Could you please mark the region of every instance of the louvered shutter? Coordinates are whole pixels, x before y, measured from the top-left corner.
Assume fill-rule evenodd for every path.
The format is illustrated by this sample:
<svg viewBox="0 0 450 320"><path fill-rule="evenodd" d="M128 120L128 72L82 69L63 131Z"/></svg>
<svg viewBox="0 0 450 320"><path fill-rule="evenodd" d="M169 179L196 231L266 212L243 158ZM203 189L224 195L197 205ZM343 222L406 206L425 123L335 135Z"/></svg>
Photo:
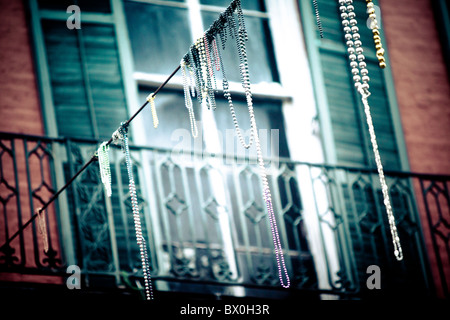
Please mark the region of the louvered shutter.
<svg viewBox="0 0 450 320"><path fill-rule="evenodd" d="M347 165L375 167L372 151L363 109L359 95L354 88L352 77L341 24L338 1L329 1L319 0L320 14L323 25L324 33L323 46L320 46L320 59L326 90L336 153L338 163ZM375 57L375 53L371 30L366 25L367 14L365 2L354 1L354 5L359 27L370 78L370 89L371 93L370 102L372 115L383 164L389 170L400 170L400 163L392 121L389 103L386 92L386 84L381 70Z"/></svg>
<svg viewBox="0 0 450 320"><path fill-rule="evenodd" d="M73 138L86 138L100 140L108 140L115 129L128 118L127 106L117 41L114 24L86 22L82 22L80 30L68 29L64 20L43 19L41 23L55 116L59 136ZM68 202L72 221L73 233L78 233L80 240L76 245L76 252L80 253L77 262L82 267L84 272L117 272L113 257L113 243L116 247L120 270L130 271L139 266L138 249L134 241L134 231L131 211L128 195L128 176L124 163L117 164L111 161L112 185L111 212L108 213L105 197L98 173L98 166L92 165L76 180L68 191ZM95 146L73 143L71 151L72 161L72 169L67 161L63 163L66 182L86 162L85 156L93 153ZM134 173L138 196L141 196L139 176L135 162ZM110 225L109 214L113 214L114 226ZM109 229L113 227L115 239L112 239Z"/></svg>
<svg viewBox="0 0 450 320"><path fill-rule="evenodd" d="M46 49L58 132L59 136L103 139L108 138L118 125L127 118L127 112L115 33L112 25L93 24L83 23L81 30L68 30L65 21L57 21L43 20L43 31Z"/></svg>

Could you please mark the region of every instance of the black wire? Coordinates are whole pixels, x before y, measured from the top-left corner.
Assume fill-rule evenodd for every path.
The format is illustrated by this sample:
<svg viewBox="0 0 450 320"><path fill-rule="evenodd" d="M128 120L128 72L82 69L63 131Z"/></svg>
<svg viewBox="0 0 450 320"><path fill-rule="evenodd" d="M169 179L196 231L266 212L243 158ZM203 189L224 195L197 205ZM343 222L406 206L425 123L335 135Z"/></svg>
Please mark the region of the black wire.
<svg viewBox="0 0 450 320"><path fill-rule="evenodd" d="M24 224L0 247L0 251L6 250L8 245L30 224L52 203L56 200L63 191L68 188L79 175L92 163L97 160L97 156L93 155L88 162L85 163L83 167L38 210L28 221ZM240 0L233 0L228 7L209 28L204 35L210 43L226 24L228 15L233 13L237 6L240 5ZM153 96L155 96L170 80L180 69L181 65L179 65L158 88L154 91ZM149 101L146 101L128 120L121 125L121 127L126 128L131 122L147 105ZM189 61L189 54L188 53L182 58L186 61ZM113 141L112 137L105 145L110 145Z"/></svg>
<svg viewBox="0 0 450 320"><path fill-rule="evenodd" d="M97 156L93 155L88 162L86 162L80 170L62 187L40 208L38 210L27 222L20 227L18 231L13 234L0 248L0 251L4 251L11 242L32 222L52 203L56 200L63 191L68 188L79 175L92 163L97 160ZM179 70L181 66L178 66L164 82L157 88L153 94L154 97L170 80ZM147 100L121 127L127 127L132 120L147 106L148 102ZM106 145L110 145L114 139L110 138Z"/></svg>

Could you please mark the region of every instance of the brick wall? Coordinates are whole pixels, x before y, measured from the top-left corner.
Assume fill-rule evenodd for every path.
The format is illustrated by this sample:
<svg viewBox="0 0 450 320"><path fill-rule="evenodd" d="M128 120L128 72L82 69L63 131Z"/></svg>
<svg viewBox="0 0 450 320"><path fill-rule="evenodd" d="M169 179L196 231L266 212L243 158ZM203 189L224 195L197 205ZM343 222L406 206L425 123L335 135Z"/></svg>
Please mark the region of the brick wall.
<svg viewBox="0 0 450 320"><path fill-rule="evenodd" d="M16 1L0 0L0 62L0 114L0 125L1 131L35 134L43 134L44 132L35 74L33 63L30 35L24 11L24 6L22 1Z"/></svg>
<svg viewBox="0 0 450 320"><path fill-rule="evenodd" d="M443 174L450 174L450 88L445 64L431 6L431 0L398 0L394 1L386 0L380 0L384 29L395 85L409 159L411 171L417 172Z"/></svg>
<svg viewBox="0 0 450 320"><path fill-rule="evenodd" d="M40 135L44 135L44 129L41 112L30 38L31 36L25 14L23 1L16 1L0 0L0 124L0 131ZM3 178L15 188L19 189L22 224L31 217L28 185L24 146L20 140L16 140L14 147L18 180L18 187L14 181L14 164L8 153L2 153L0 166L2 166ZM62 277L44 276L24 275L19 273L0 273L0 281L13 281L51 283L62 283ZM20 259L14 263L22 264L26 267L34 267L37 262L34 259L33 230L30 225L23 233L23 239L26 261ZM9 236L16 232L19 225L19 220L16 194L9 199L6 206ZM31 175L31 187L36 189L40 182L40 166L36 156L31 156L29 162ZM49 217L49 229L55 244L58 242L56 222L53 207L47 213ZM0 217L0 246L6 239L3 213ZM17 256L20 256L20 237L17 237L11 244ZM48 163L44 163L44 178L49 181L49 174ZM10 191L2 185L0 188L1 196L6 197ZM37 250L42 251L42 239L38 237L38 246ZM30 141L27 146L29 151L36 145ZM11 143L4 141L6 148L12 148ZM41 205L34 201L35 208ZM46 194L44 198L48 198L51 194ZM3 205L0 205L0 210L3 211ZM59 250L57 243L55 250Z"/></svg>
<svg viewBox="0 0 450 320"><path fill-rule="evenodd" d="M422 173L450 174L450 87L445 63L442 55L441 46L434 18L430 0L380 0L384 29L392 70L411 171ZM436 265L436 257L433 252L433 248L424 206L421 201L423 197L419 186L415 185L416 193L425 240L436 285L442 296L442 290ZM445 250L445 244L442 240L439 245L447 280L450 280L450 261ZM440 219L436 206L430 208L433 223Z"/></svg>

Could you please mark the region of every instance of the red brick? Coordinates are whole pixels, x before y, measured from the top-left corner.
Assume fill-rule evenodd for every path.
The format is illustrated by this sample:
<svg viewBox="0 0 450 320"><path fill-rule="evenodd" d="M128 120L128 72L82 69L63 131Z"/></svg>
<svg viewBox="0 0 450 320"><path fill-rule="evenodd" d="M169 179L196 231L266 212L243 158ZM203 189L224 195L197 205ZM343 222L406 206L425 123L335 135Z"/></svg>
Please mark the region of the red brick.
<svg viewBox="0 0 450 320"><path fill-rule="evenodd" d="M411 171L425 173L450 174L450 89L447 72L441 49L440 41L435 23L430 0L380 0L384 29L395 86ZM436 262L438 257L434 254L431 236L420 188L416 183L415 187L420 219L422 223L424 236L433 275L438 292L442 296L442 288ZM447 281L450 281L450 264L444 248L439 251L443 261ZM440 217L437 208L430 203L431 218L435 221Z"/></svg>
<svg viewBox="0 0 450 320"><path fill-rule="evenodd" d="M41 111L33 62L29 29L27 24L22 1L14 1L0 0L0 35L0 122L0 127L2 131L21 133L40 134L44 133Z"/></svg>

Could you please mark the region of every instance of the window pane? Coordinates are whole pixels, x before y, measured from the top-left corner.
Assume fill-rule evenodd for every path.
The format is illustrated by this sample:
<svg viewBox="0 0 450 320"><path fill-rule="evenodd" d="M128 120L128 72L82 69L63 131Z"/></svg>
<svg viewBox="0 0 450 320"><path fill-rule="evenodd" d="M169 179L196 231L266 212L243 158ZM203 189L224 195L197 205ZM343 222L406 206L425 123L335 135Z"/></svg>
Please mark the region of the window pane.
<svg viewBox="0 0 450 320"><path fill-rule="evenodd" d="M135 71L150 73L170 74L179 64L181 59L187 51L191 43L190 29L187 10L182 8L177 8L130 2L125 2L125 9L129 33L134 59Z"/></svg>
<svg viewBox="0 0 450 320"><path fill-rule="evenodd" d="M67 7L71 5L79 5L81 12L85 11L92 12L111 13L110 0L98 0L94 1L90 0L80 0L76 1L72 0L39 0L38 3L40 8L43 9L62 10L66 11Z"/></svg>
<svg viewBox="0 0 450 320"><path fill-rule="evenodd" d="M245 1L241 1L242 9L253 10L261 11L266 12L264 2L263 0L243 0ZM201 4L218 6L225 7L223 8L228 7L231 2L230 0L200 0Z"/></svg>
<svg viewBox="0 0 450 320"><path fill-rule="evenodd" d="M250 79L252 83L269 82L279 82L279 78L274 57L273 47L270 34L270 30L266 19L246 16L245 23L249 37L249 41L245 43L248 57L250 74ZM222 51L227 76L229 81L240 81L239 68L239 61L237 53L237 49L236 40L228 34L225 51ZM217 13L203 12L203 21L206 30L218 17ZM220 48L220 40L218 44Z"/></svg>
<svg viewBox="0 0 450 320"><path fill-rule="evenodd" d="M284 128L284 121L282 113L281 102L277 101L270 101L259 99L253 99L256 121L260 137L263 155L265 157L289 157L289 153ZM242 147L236 134L234 125L227 100L222 96L218 95L216 97L217 108L214 113L218 130L221 132L223 139L223 146L224 152L230 151L237 155L242 156L247 155L256 156L256 152L254 146L247 150ZM244 97L239 97L235 96L233 102L237 118L246 142L248 143L250 130L250 119L247 105ZM233 142L225 138L231 136L235 138Z"/></svg>
<svg viewBox="0 0 450 320"><path fill-rule="evenodd" d="M192 151L196 148L201 149L201 145L195 144L191 134L190 123L188 111L185 107L183 91L177 92L169 90L161 90L155 99L155 106L160 124L157 130L154 129L152 117L149 106L139 115L143 118L147 140L147 144L151 146L165 148L172 148L180 145L184 143L191 143ZM154 90L149 88L140 88L139 101L145 101L146 97ZM201 120L201 116L200 107L193 97L194 110L197 122ZM188 139L189 141L183 140Z"/></svg>

